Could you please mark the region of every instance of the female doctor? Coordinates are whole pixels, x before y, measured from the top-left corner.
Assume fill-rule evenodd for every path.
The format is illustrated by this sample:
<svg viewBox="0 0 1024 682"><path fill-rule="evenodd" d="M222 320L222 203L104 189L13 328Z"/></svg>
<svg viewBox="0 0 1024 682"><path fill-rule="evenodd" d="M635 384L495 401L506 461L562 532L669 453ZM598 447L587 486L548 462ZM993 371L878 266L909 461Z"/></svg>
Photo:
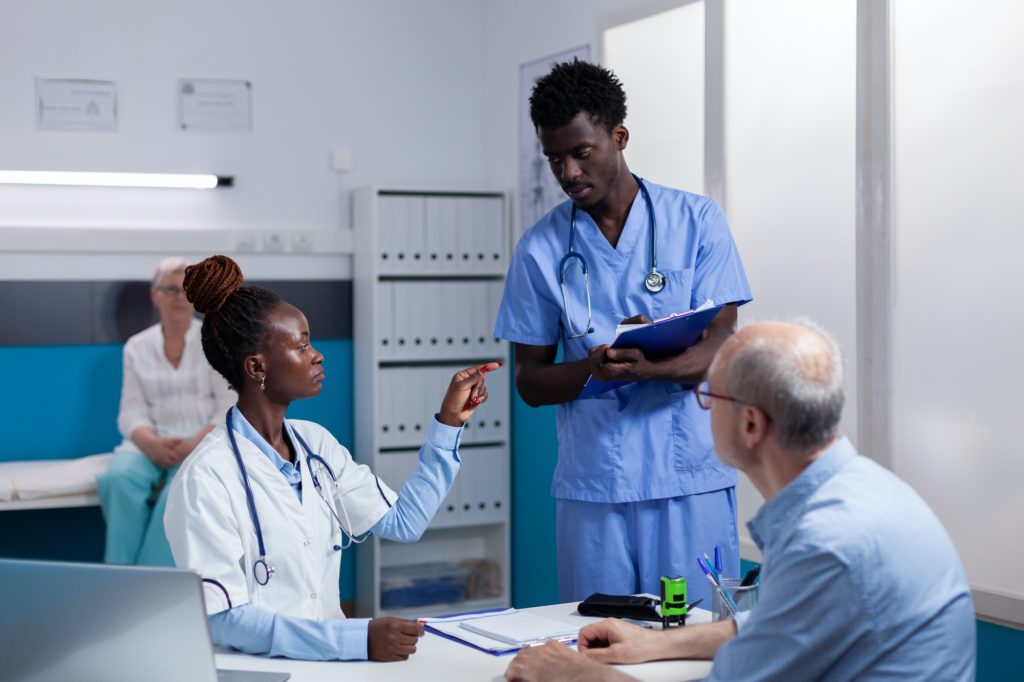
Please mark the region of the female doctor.
<svg viewBox="0 0 1024 682"><path fill-rule="evenodd" d="M410 542L419 538L448 492L461 462L457 450L463 424L487 397L483 374L500 366L495 363L458 372L452 380L419 454L419 466L398 495L365 466L358 464L327 430L311 422L284 419L290 402L319 394L324 380L323 356L311 346L309 326L303 313L268 290L244 285L239 265L226 256L214 256L186 269L184 287L189 301L203 314L202 344L207 359L238 393L238 403L228 411L226 422L207 435L183 464L169 493L164 523L176 564L200 572L212 636L216 643L246 652L313 660L404 660L415 651L422 624L395 618L345 619L339 604L340 550L372 533L387 539Z"/></svg>

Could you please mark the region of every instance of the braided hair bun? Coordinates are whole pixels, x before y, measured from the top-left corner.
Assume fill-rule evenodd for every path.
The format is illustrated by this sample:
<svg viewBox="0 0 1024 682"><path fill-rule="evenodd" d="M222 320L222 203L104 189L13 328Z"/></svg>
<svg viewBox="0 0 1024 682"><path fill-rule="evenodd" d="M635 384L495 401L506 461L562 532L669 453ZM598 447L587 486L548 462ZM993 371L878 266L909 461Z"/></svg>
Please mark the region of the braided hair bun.
<svg viewBox="0 0 1024 682"><path fill-rule="evenodd" d="M240 289L244 280L240 267L235 261L225 255L214 255L186 268L183 285L187 300L192 303L196 311L203 314L219 311L231 295Z"/></svg>

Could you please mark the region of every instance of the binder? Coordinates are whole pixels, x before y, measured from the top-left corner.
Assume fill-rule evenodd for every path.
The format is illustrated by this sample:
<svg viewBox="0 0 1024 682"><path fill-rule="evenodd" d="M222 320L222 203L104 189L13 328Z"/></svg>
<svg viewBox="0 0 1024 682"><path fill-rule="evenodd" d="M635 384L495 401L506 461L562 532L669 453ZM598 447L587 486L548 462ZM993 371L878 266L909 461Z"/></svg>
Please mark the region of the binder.
<svg viewBox="0 0 1024 682"><path fill-rule="evenodd" d="M504 282L490 282L490 295L489 306L486 318L488 340L489 340L492 353L503 353L502 340L494 336L493 333L497 312L499 310L504 288Z"/></svg>
<svg viewBox="0 0 1024 682"><path fill-rule="evenodd" d="M395 259L394 248L396 240L395 229L396 216L398 212L398 198L384 195L380 197L377 206L378 218L377 222L378 230L377 237L378 257L380 265L380 272L384 273L393 271L392 264Z"/></svg>
<svg viewBox="0 0 1024 682"><path fill-rule="evenodd" d="M463 197L459 199L458 235L460 266L462 272L470 274L479 272L477 256L478 249L477 242L480 235L480 228L478 216L476 209L477 201L475 197Z"/></svg>
<svg viewBox="0 0 1024 682"><path fill-rule="evenodd" d="M487 447L483 448L466 448L463 462L473 459L475 467L475 476L466 482L474 486L474 518L482 523L499 522L503 520L506 505L505 494L508 467L504 455L504 447Z"/></svg>
<svg viewBox="0 0 1024 682"><path fill-rule="evenodd" d="M489 350L490 330L488 329L490 281L479 281L472 284L473 294L473 329L472 346L474 357L485 356Z"/></svg>
<svg viewBox="0 0 1024 682"><path fill-rule="evenodd" d="M405 196L405 207L403 228L400 234L405 241L406 256L403 269L408 272L420 272L425 270L426 234L426 198L421 195Z"/></svg>
<svg viewBox="0 0 1024 682"><path fill-rule="evenodd" d="M715 305L706 304L695 310L673 314L643 325L621 325L620 330L611 344L611 348L632 349L641 349L649 359L657 359L675 355L692 346L700 340L704 331L725 304ZM623 381L602 382L595 379L591 375L577 399L585 399L631 383Z"/></svg>
<svg viewBox="0 0 1024 682"><path fill-rule="evenodd" d="M482 200L483 204L483 210L482 227L486 236L483 249L487 271L499 274L504 274L504 255L505 247L503 238L504 234L502 227L504 223L504 199L500 197L489 197Z"/></svg>
<svg viewBox="0 0 1024 682"><path fill-rule="evenodd" d="M446 311L441 302L445 300L442 291L445 282L432 281L428 280L411 285L418 288L418 302L423 330L423 347L422 354L432 359L443 356L442 337L445 330L444 324Z"/></svg>
<svg viewBox="0 0 1024 682"><path fill-rule="evenodd" d="M380 447L389 447L393 445L395 440L397 413L393 406L392 370L384 369L378 373L378 386L379 390L377 399L378 403L376 412L378 421L378 434Z"/></svg>
<svg viewBox="0 0 1024 682"><path fill-rule="evenodd" d="M384 359L392 359L395 354L395 342L394 295L395 284L391 282L380 282L376 301L377 309L378 339L379 358Z"/></svg>

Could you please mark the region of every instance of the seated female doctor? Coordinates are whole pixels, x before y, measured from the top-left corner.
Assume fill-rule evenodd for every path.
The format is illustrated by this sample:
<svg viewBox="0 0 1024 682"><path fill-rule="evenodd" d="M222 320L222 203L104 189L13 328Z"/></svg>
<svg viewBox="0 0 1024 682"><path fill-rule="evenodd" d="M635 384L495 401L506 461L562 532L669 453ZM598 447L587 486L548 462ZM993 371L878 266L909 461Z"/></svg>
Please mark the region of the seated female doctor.
<svg viewBox="0 0 1024 682"><path fill-rule="evenodd" d="M164 524L176 564L200 572L212 637L219 644L246 652L313 660L404 660L415 651L422 624L396 618L346 619L340 610L339 581L341 549L371 533L387 539L408 542L418 540L448 492L461 463L457 449L463 424L487 397L483 374L500 366L495 363L455 374L419 453L419 466L397 495L366 466L357 463L326 429L311 422L284 419L290 402L319 394L324 380L323 356L313 348L304 313L266 289L241 285L244 278L237 264L226 256L214 256L186 269L184 287L189 301L203 314L202 345L210 365L223 375L240 396L224 422L203 439L182 466L169 491Z"/></svg>

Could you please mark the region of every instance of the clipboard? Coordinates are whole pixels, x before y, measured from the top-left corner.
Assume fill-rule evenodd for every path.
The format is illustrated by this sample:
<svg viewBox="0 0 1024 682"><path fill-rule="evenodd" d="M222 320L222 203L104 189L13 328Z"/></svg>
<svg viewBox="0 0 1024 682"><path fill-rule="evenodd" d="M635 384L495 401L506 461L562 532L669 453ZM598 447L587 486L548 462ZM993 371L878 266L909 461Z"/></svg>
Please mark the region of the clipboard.
<svg viewBox="0 0 1024 682"><path fill-rule="evenodd" d="M642 350L648 359L657 359L675 355L694 345L702 338L702 334L725 304L703 306L694 310L670 315L642 325L620 325L619 332L610 347L628 349L634 348ZM634 382L621 381L603 382L595 379L591 375L577 399L586 399Z"/></svg>

